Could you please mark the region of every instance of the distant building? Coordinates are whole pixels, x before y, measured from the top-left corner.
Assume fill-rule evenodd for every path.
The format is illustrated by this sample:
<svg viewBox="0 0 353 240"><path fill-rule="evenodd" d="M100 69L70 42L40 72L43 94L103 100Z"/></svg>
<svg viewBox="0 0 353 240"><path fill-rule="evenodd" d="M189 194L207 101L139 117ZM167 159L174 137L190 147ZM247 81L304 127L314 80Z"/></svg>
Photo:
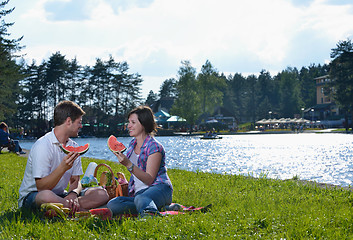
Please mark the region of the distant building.
<svg viewBox="0 0 353 240"><path fill-rule="evenodd" d="M220 123L226 125L228 129L236 129L237 125L237 121L234 115L224 107L216 107L214 112L213 115L209 116L204 116L207 120L204 122L209 123Z"/></svg>
<svg viewBox="0 0 353 240"><path fill-rule="evenodd" d="M325 75L315 78L314 79L316 83L316 105L309 108L304 111L305 118L310 120L322 122L324 125L333 126L342 126L342 117L340 114L339 107L336 105L332 96L334 89L329 87L330 80L329 75Z"/></svg>
<svg viewBox="0 0 353 240"><path fill-rule="evenodd" d="M331 95L332 89L327 93L326 93L325 89L330 81L329 75L323 75L325 76L318 77L314 79L316 82L316 103L317 105L324 104L329 104L333 103L332 98L332 93Z"/></svg>
<svg viewBox="0 0 353 240"><path fill-rule="evenodd" d="M316 91L317 99L316 103L317 105L313 107L315 111L317 111L319 115L317 117L321 120L331 119L331 120L336 118L336 120L339 113L340 115L338 106L336 105L332 96L332 94L334 91L333 87L328 89L330 81L329 75L323 75L325 76L318 77L314 79L316 82Z"/></svg>
<svg viewBox="0 0 353 240"><path fill-rule="evenodd" d="M171 109L174 102L174 98L172 97L164 97L156 101L150 106L153 112L155 113L160 111L164 111L168 113L170 113L170 109Z"/></svg>

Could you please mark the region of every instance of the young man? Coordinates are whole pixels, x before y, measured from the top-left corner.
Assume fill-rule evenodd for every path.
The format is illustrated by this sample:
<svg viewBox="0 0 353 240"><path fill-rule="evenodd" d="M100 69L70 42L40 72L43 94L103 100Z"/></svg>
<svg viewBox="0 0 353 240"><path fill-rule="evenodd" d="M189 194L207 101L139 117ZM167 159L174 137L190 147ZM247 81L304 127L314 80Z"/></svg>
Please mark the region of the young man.
<svg viewBox="0 0 353 240"><path fill-rule="evenodd" d="M62 203L65 207L70 208L73 213L77 211L83 211L103 205L108 201L109 197L105 189L99 188L89 188L85 191L82 191L82 187L80 181L80 177L83 173L82 169L81 160L78 153L71 153L67 155L60 149L59 144L77 147L77 143L70 139L70 137L77 137L79 131L82 127L82 117L85 113L78 105L70 101L62 101L54 108L54 129L36 141L29 154L23 180L19 192L19 199L18 201L19 207L36 209L43 203ZM65 190L69 183L68 194Z"/></svg>

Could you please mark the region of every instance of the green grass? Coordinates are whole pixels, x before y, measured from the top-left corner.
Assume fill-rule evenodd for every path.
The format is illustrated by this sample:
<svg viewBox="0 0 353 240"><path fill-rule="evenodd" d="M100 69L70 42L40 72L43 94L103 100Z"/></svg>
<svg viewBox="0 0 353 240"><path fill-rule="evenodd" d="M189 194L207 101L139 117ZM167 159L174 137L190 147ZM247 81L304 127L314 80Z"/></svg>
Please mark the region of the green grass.
<svg viewBox="0 0 353 240"><path fill-rule="evenodd" d="M344 128L338 128L332 131L336 132L346 132L346 129ZM348 131L353 131L353 128L349 128Z"/></svg>
<svg viewBox="0 0 353 240"><path fill-rule="evenodd" d="M174 201L184 205L204 206L212 202L213 206L209 212L172 216L143 220L130 219L110 221L103 221L96 219L73 221L50 220L44 219L40 213L34 214L27 211L19 210L17 206L18 193L27 159L11 153L2 153L0 157L0 239L110 239L231 239L353 239L353 197L352 192L338 188L330 189L322 188L315 185L305 185L295 177L291 180L286 181L266 179L266 175L256 179L239 175L226 175L197 172L192 172L170 169L169 174L174 186ZM106 162L116 171L122 171L129 176L126 170L113 162L94 160L98 163ZM83 158L84 170L92 159Z"/></svg>

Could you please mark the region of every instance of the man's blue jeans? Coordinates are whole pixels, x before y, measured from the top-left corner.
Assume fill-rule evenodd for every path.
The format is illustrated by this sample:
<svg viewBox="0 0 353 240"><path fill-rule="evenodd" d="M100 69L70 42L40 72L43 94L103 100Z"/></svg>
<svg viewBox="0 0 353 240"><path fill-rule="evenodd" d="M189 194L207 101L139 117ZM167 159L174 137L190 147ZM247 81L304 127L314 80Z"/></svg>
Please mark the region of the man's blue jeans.
<svg viewBox="0 0 353 240"><path fill-rule="evenodd" d="M107 207L113 212L113 215L117 215L126 213L144 215L144 212L149 212L156 213L163 207L172 203L172 190L169 185L165 184L157 184L159 185L154 185L140 191L135 194L135 197L117 197L112 199L107 203Z"/></svg>

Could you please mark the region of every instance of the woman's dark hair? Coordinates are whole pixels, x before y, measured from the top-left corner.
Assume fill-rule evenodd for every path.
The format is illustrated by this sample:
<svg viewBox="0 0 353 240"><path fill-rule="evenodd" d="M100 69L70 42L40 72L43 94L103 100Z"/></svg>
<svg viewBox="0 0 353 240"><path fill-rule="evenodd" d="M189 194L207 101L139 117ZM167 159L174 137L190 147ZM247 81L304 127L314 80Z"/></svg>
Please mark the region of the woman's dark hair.
<svg viewBox="0 0 353 240"><path fill-rule="evenodd" d="M54 110L54 126L59 126L64 123L67 118L70 117L72 121L74 121L85 114L85 112L75 103L74 102L65 100L58 103Z"/></svg>
<svg viewBox="0 0 353 240"><path fill-rule="evenodd" d="M129 115L136 114L138 117L138 119L141 124L144 128L146 133L154 135L157 131L157 125L154 118L153 112L150 107L146 106L139 106L134 109L128 114L128 118L131 116Z"/></svg>

